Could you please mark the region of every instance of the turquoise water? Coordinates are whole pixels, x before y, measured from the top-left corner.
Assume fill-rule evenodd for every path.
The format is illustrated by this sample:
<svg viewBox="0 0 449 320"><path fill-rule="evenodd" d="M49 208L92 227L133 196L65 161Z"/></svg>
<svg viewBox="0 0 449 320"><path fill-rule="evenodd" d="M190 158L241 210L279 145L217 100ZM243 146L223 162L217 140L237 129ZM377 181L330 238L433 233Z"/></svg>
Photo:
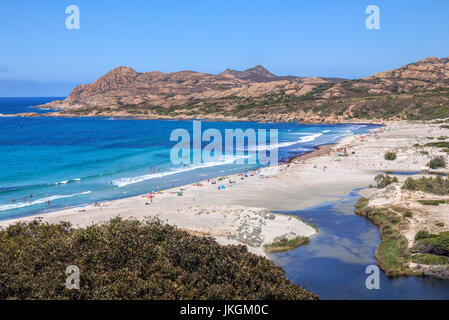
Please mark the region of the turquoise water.
<svg viewBox="0 0 449 320"><path fill-rule="evenodd" d="M379 228L366 219L354 214L354 206L361 197L356 189L348 195L336 201L326 202L316 206L293 212L282 212L286 214L295 215L304 219L318 228L318 233L311 238L309 244L302 246L290 251L271 255L272 259L286 270L287 277L292 281L319 295L321 299L443 299L449 299L449 285L448 281L424 277L414 277L390 279L381 270L380 275L380 290L368 290L365 285L366 278L370 275L365 273L366 266L376 265L375 250L380 241Z"/></svg>
<svg viewBox="0 0 449 320"><path fill-rule="evenodd" d="M8 114L33 111L48 112L31 107L57 98L0 98L0 220L25 216L36 213L98 201L115 199L159 190L216 176L239 172L246 169L259 167L260 164L235 164L232 157L225 157L221 161L182 166L172 164L170 160L170 151L175 142L169 141L171 131L180 127L192 132L192 121L143 120L121 120L109 118L61 118L39 117L27 118L4 116ZM327 125L263 124L252 122L202 122L202 129L215 128L224 134L224 129L279 129L278 155L281 161L290 157L312 150L314 146L337 142L341 137L352 134L362 134L375 127L371 125Z"/></svg>

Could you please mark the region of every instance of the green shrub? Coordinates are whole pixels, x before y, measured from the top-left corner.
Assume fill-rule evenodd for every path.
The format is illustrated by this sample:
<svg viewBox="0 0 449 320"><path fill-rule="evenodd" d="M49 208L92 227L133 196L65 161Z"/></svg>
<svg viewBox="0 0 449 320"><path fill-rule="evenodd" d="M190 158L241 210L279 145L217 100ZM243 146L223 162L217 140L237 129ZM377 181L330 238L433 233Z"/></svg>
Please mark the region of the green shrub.
<svg viewBox="0 0 449 320"><path fill-rule="evenodd" d="M442 265L449 264L449 258L444 256L440 256L432 254L417 254L412 256L412 260L414 263L430 265Z"/></svg>
<svg viewBox="0 0 449 320"><path fill-rule="evenodd" d="M391 177L388 173L386 174L380 174L375 177L375 179L378 188L384 188L389 185L393 183L397 183L398 181L397 177Z"/></svg>
<svg viewBox="0 0 449 320"><path fill-rule="evenodd" d="M441 142L436 142L428 143L424 146L429 147L445 148L449 148L449 142L447 141L439 141Z"/></svg>
<svg viewBox="0 0 449 320"><path fill-rule="evenodd" d="M385 160L387 160L392 161L397 159L397 154L394 152L386 152L384 156Z"/></svg>
<svg viewBox="0 0 449 320"><path fill-rule="evenodd" d="M429 237L430 237L430 233L426 230L420 230L416 233L415 238L415 240L420 240L425 239Z"/></svg>
<svg viewBox="0 0 449 320"><path fill-rule="evenodd" d="M283 269L265 258L249 253L245 246L220 246L213 238L195 236L156 220L143 223L135 220L123 220L116 218L103 225L94 225L84 228L72 229L68 223L52 224L43 224L35 221L28 224L15 224L0 232L0 299L143 299L147 300L158 299L313 299L317 297L287 280ZM80 290L69 290L65 288L66 275L65 270L68 265L78 266L80 270Z"/></svg>
<svg viewBox="0 0 449 320"><path fill-rule="evenodd" d="M434 177L436 178L430 177L423 177L416 179L409 177L406 179L402 188L413 191L420 191L428 193L443 195L449 194L449 182L448 178L443 178L440 176Z"/></svg>
<svg viewBox="0 0 449 320"><path fill-rule="evenodd" d="M414 252L433 254L438 255L449 256L449 232L445 231L447 232L442 232L438 234L427 234L426 237L418 239L414 238L417 240L413 248Z"/></svg>
<svg viewBox="0 0 449 320"><path fill-rule="evenodd" d="M439 206L440 204L444 204L448 202L445 200L418 200L419 203L423 205L434 206Z"/></svg>
<svg viewBox="0 0 449 320"><path fill-rule="evenodd" d="M444 227L445 224L442 222L438 222L437 221L436 226L440 227Z"/></svg>
<svg viewBox="0 0 449 320"><path fill-rule="evenodd" d="M448 136L441 136L436 139L440 140L445 140L449 138Z"/></svg>
<svg viewBox="0 0 449 320"><path fill-rule="evenodd" d="M282 239L280 240L264 246L264 250L269 253L282 252L284 252L295 248L301 245L306 244L309 242L309 238L305 237L298 236L298 237L289 240L287 239Z"/></svg>
<svg viewBox="0 0 449 320"><path fill-rule="evenodd" d="M429 152L424 150L423 150L419 152L421 153L419 154L425 155L429 155Z"/></svg>
<svg viewBox="0 0 449 320"><path fill-rule="evenodd" d="M413 217L413 213L410 211L408 210L402 215L407 218L412 218Z"/></svg>
<svg viewBox="0 0 449 320"><path fill-rule="evenodd" d="M438 157L434 157L427 165L428 166L432 169L445 168L446 168L446 161L444 157L442 156L436 156Z"/></svg>

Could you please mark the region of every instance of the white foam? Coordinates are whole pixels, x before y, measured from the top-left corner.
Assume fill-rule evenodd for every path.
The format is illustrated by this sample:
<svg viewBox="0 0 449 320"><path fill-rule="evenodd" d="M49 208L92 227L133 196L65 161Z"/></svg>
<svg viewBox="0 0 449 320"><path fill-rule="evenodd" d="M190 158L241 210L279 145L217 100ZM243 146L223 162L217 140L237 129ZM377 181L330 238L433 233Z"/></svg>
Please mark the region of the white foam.
<svg viewBox="0 0 449 320"><path fill-rule="evenodd" d="M315 134L309 135L302 138L297 142L310 142L315 140L319 137L323 135L323 133L317 133Z"/></svg>
<svg viewBox="0 0 449 320"><path fill-rule="evenodd" d="M307 133L292 133L290 134L300 135L304 135L304 137L301 137L299 140L287 142L283 142L275 144L271 144L269 143L264 145L247 147L248 151L264 151L282 148L290 146L301 143L314 141L317 138L323 135L323 133L317 133L313 134ZM242 151L244 150L239 150Z"/></svg>
<svg viewBox="0 0 449 320"><path fill-rule="evenodd" d="M230 157L221 161L213 162L203 163L169 171L158 173L150 174L129 178L120 178L122 179L112 181L113 184L119 187L123 187L132 184L138 183L149 180L177 174L195 170L198 169L229 164L233 163L237 160L243 158L249 158L249 156L238 156L236 157Z"/></svg>
<svg viewBox="0 0 449 320"><path fill-rule="evenodd" d="M60 199L69 198L81 195L83 195L91 193L91 191L87 191L85 192L69 195L57 195L43 198L35 200L36 201L26 202L17 203L6 205L0 206L0 212L3 211L25 207L44 203L48 201L52 201Z"/></svg>

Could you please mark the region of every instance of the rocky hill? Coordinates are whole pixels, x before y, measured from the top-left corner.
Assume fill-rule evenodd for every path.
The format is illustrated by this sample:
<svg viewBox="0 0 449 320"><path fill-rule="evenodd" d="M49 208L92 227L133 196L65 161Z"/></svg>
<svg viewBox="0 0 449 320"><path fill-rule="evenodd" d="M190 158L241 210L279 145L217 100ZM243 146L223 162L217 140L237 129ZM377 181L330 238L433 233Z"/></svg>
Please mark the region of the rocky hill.
<svg viewBox="0 0 449 320"><path fill-rule="evenodd" d="M390 71L384 71L362 79L354 80L314 77L276 76L260 65L244 71L226 70L217 75L187 71L164 73L156 71L141 73L126 67L119 67L109 72L91 84L78 85L64 101L53 101L43 107L63 110L54 113L53 116L115 116L147 118L202 118L230 120L334 122L356 119L427 119L443 117L449 117L449 58L428 58Z"/></svg>

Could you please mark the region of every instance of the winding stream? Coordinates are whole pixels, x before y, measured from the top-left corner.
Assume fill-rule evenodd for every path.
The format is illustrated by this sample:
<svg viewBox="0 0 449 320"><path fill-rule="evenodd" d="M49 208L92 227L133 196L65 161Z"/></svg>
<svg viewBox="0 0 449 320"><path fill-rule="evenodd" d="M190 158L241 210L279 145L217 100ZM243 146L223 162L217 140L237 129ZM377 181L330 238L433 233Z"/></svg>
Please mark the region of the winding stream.
<svg viewBox="0 0 449 320"><path fill-rule="evenodd" d="M270 255L271 259L286 270L286 275L293 282L305 287L310 291L318 295L322 299L449 299L449 281L445 281L426 277L416 277L389 279L381 270L379 290L368 290L365 286L366 278L370 275L365 273L366 266L375 264L375 250L380 241L379 229L367 219L354 214L354 206L361 197L356 190L336 201L326 202L316 206L297 211L281 213L299 216L318 228L318 233L311 238L309 244L284 253L278 253Z"/></svg>

